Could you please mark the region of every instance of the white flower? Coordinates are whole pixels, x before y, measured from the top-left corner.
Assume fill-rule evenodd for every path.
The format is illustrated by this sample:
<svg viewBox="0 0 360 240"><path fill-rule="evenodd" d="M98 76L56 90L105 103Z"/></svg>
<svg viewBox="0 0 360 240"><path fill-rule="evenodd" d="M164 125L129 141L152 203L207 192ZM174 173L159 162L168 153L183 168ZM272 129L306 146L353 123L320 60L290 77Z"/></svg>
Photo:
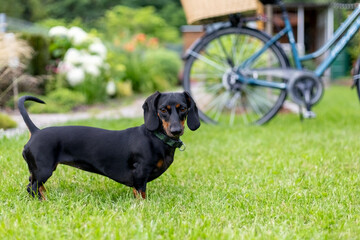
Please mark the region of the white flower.
<svg viewBox="0 0 360 240"><path fill-rule="evenodd" d="M103 59L99 56L95 55L91 55L87 53L84 52L81 57L81 65L82 67L85 71L86 72L95 77L99 76L100 74L100 68L102 67L103 63Z"/></svg>
<svg viewBox="0 0 360 240"><path fill-rule="evenodd" d="M83 82L85 77L85 73L83 69L81 68L76 67L71 69L67 72L66 77L68 81L71 86L75 86Z"/></svg>
<svg viewBox="0 0 360 240"><path fill-rule="evenodd" d="M67 36L68 32L68 29L66 27L62 26L55 26L57 27L52 27L49 31L49 35L50 37L57 36Z"/></svg>
<svg viewBox="0 0 360 240"><path fill-rule="evenodd" d="M89 50L90 52L98 55L104 59L106 57L107 51L107 50L104 44L103 44L99 41L93 43L89 46Z"/></svg>
<svg viewBox="0 0 360 240"><path fill-rule="evenodd" d="M68 32L67 35L69 39L71 39L74 45L79 45L83 43L88 38L88 34L82 29L78 27L71 27Z"/></svg>
<svg viewBox="0 0 360 240"><path fill-rule="evenodd" d="M96 55L84 54L82 57L81 63L82 61L83 66L92 65L99 67L101 67L103 64L104 63L102 58L101 57Z"/></svg>
<svg viewBox="0 0 360 240"><path fill-rule="evenodd" d="M83 66L83 68L84 69L86 73L90 74L91 76L98 77L100 75L100 71L98 67L94 65L87 65Z"/></svg>
<svg viewBox="0 0 360 240"><path fill-rule="evenodd" d="M116 85L114 81L110 81L107 83L106 90L107 94L110 96L114 96L116 93Z"/></svg>
<svg viewBox="0 0 360 240"><path fill-rule="evenodd" d="M69 48L71 49L68 49L64 57L64 62L69 63L74 65L77 64L81 63L82 59L82 53L78 50L74 48Z"/></svg>

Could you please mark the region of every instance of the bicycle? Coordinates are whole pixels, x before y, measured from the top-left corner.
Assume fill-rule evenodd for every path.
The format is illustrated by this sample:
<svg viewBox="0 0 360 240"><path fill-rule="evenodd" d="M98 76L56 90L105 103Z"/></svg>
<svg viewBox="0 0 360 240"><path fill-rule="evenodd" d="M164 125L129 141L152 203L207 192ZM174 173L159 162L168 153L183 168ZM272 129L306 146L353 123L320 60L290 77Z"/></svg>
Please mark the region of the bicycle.
<svg viewBox="0 0 360 240"><path fill-rule="evenodd" d="M232 14L230 20L214 30L205 34L187 50L184 56L185 63L184 67L183 84L184 89L190 93L197 103L201 119L208 123L228 122L232 124L237 120L246 123L263 124L271 120L281 109L288 94L299 107L301 115L306 118L312 118L316 115L310 110L322 97L324 89L321 77L327 69L360 28L360 7L358 3L355 9L335 32L333 36L323 47L312 53L303 56L299 55L287 11L284 4L281 0L259 0L264 4L277 4L280 8L285 27L273 36L259 30L245 26L247 20ZM314 59L328 51L333 46L329 56L318 65L314 71L305 70L302 65L303 61ZM289 59L278 40L283 36L287 36L291 47L292 59L295 66L291 67ZM360 99L360 59L354 70L354 83Z"/></svg>

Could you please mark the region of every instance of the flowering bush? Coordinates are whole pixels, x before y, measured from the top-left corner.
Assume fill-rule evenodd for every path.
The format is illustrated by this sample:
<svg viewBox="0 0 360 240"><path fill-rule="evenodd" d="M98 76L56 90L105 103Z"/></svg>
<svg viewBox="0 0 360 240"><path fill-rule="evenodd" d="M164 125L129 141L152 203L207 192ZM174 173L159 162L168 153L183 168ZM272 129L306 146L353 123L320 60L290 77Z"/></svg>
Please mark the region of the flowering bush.
<svg viewBox="0 0 360 240"><path fill-rule="evenodd" d="M177 29L167 23L166 20L157 15L154 7L132 8L118 5L107 11L104 16L98 22L98 27L112 44L113 48L109 54L111 75L114 80L111 89L113 90L116 85L117 95L127 95L131 93L130 88L136 92L148 92L156 90L166 90L172 85L177 82L177 74L181 65L180 55L163 47L165 42L174 44L180 41ZM118 80L117 66L120 62L122 71L120 75L123 79Z"/></svg>
<svg viewBox="0 0 360 240"><path fill-rule="evenodd" d="M119 26L110 34L111 30L110 25L115 27L117 21L114 20L119 14L111 15L113 20L105 25L106 29L104 33L110 41L111 51L108 51L102 41L78 27L73 27L67 28L63 26L57 26L50 29L49 34L52 39L50 46L50 51L53 61L53 63L50 70L54 73L54 81L49 85L48 90L52 91L59 88L67 88L84 93L88 103L105 100L106 97L121 96L128 96L134 92L148 92L156 90L164 90L168 89L177 82L177 74L181 66L181 61L178 54L166 49L162 46L161 41L170 40L174 41L174 37L171 30L164 34L159 29L165 30L169 28L160 17L151 16L152 10L147 8L146 13L150 20L137 28L137 25L131 24L132 27L126 26ZM123 11L130 11L132 17L137 11L126 8L118 8ZM125 21L124 15L120 21ZM144 32L139 32L139 29L144 29Z"/></svg>
<svg viewBox="0 0 360 240"><path fill-rule="evenodd" d="M68 28L61 26L57 26L50 29L49 34L53 41L49 48L54 61L51 70L61 79L58 81L66 80L66 84L57 84L57 87L64 87L64 85L82 92L86 97L88 103L104 100L106 92L107 77L106 72L108 68L108 64L106 63L107 53L107 49L100 39L89 34L79 27L74 27ZM90 84L92 86L85 86Z"/></svg>

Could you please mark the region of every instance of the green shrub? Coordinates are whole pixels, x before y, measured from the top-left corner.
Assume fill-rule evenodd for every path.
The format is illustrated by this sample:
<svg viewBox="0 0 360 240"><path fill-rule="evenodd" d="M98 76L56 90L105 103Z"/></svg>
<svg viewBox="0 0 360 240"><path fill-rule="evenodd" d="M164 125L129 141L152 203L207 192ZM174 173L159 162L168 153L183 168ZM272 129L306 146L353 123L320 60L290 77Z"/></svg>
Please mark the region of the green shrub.
<svg viewBox="0 0 360 240"><path fill-rule="evenodd" d="M74 87L75 91L82 94L85 98L85 102L88 104L92 104L98 102L103 102L105 101L107 97L106 90L106 81L102 80L104 79L100 77L92 77L86 76L84 80L84 82Z"/></svg>
<svg viewBox="0 0 360 240"><path fill-rule="evenodd" d="M65 88L69 88L70 87L66 79L63 75L58 74L54 74L47 78L47 81L45 87L45 93L48 94L57 89Z"/></svg>
<svg viewBox="0 0 360 240"><path fill-rule="evenodd" d="M50 53L53 62L55 60L54 65L58 64L58 60L63 58L67 50L72 47L71 41L68 38L64 37L58 37L56 38L52 38L50 42L50 44L48 50Z"/></svg>
<svg viewBox="0 0 360 240"><path fill-rule="evenodd" d="M15 128L17 125L17 123L7 115L2 113L0 113L0 129L4 129Z"/></svg>
<svg viewBox="0 0 360 240"><path fill-rule="evenodd" d="M177 53L169 50L163 49L158 49L156 50L150 50L145 53L144 60L144 65L148 70L153 80L155 89L164 90L178 83L178 74L182 64L180 58Z"/></svg>
<svg viewBox="0 0 360 240"><path fill-rule="evenodd" d="M67 27L78 26L83 27L84 25L82 19L78 17L74 18L70 21L68 21L62 18L48 18L37 22L37 24L46 28L51 28L57 26L63 26Z"/></svg>
<svg viewBox="0 0 360 240"><path fill-rule="evenodd" d="M84 95L78 92L72 91L68 89L58 89L48 94L47 97L49 100L54 101L60 105L63 106L67 106L73 108L77 106L85 104L86 100Z"/></svg>
<svg viewBox="0 0 360 240"><path fill-rule="evenodd" d="M76 107L85 104L86 100L85 96L83 94L67 89L60 88L50 93L45 97L39 97L47 103L45 104L33 104L29 107L29 111L33 113L63 113L68 112L72 110Z"/></svg>
<svg viewBox="0 0 360 240"><path fill-rule="evenodd" d="M129 56L125 65L126 66L125 79L130 80L132 84L134 91L139 92L151 92L157 90L161 91L166 90L173 86L177 83L177 77L181 66L181 62L180 58L176 53L166 49L160 48L158 49L152 49L146 50L142 52L134 52Z"/></svg>
<svg viewBox="0 0 360 240"><path fill-rule="evenodd" d="M28 108L28 111L32 113L38 113L36 114L45 113L65 113L71 111L68 108L59 106L59 105L54 102L50 101L46 101L46 103L45 105L36 103L31 104Z"/></svg>
<svg viewBox="0 0 360 240"><path fill-rule="evenodd" d="M154 88L149 77L147 70L144 65L142 60L142 56L131 54L125 63L126 68L125 75L125 79L129 80L132 84L133 90L136 92L145 92L150 91Z"/></svg>

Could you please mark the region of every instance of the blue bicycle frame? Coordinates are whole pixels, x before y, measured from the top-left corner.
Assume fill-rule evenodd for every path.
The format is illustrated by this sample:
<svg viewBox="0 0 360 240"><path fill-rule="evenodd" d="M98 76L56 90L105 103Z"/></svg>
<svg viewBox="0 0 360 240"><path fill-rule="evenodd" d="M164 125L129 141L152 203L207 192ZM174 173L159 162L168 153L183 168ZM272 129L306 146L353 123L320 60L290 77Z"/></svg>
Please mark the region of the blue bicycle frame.
<svg viewBox="0 0 360 240"><path fill-rule="evenodd" d="M312 53L300 57L296 47L296 43L291 25L288 16L287 12L283 4L281 4L282 12L282 16L285 23L285 27L268 41L267 41L263 47L252 56L244 62L240 68L244 68L248 66L272 45L285 35L287 35L290 43L292 54L296 69L301 70L302 66L301 62L316 58L323 54L333 46L335 47L330 52L329 57L327 58L315 69L314 74L318 77L322 76L327 68L332 64L335 59L353 37L360 28L360 5L352 12L341 26L336 31L331 39L322 47L318 50ZM239 81L249 84L280 89L286 89L286 84L282 83L277 83L239 76Z"/></svg>

